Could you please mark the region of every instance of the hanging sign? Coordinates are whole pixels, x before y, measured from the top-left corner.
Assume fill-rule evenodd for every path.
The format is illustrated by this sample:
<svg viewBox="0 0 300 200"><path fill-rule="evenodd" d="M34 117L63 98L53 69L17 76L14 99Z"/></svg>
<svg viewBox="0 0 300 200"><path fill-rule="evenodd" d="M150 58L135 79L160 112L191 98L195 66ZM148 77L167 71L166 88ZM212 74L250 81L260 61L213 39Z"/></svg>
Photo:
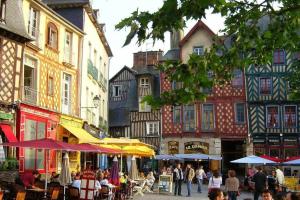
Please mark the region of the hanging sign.
<svg viewBox="0 0 300 200"><path fill-rule="evenodd" d="M185 146L184 153L187 154L196 153L209 154L209 144L205 142L195 141L191 141L193 142L188 142L183 145Z"/></svg>

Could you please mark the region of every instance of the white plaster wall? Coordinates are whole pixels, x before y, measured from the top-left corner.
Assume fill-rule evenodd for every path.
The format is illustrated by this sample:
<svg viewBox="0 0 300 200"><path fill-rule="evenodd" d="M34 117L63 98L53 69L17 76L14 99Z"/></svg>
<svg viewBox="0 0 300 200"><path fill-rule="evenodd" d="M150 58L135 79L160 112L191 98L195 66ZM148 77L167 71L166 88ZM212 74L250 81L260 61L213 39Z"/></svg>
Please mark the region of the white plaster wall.
<svg viewBox="0 0 300 200"><path fill-rule="evenodd" d="M91 93L92 92L96 95L100 96L101 100L100 106L98 108L94 108L90 109L96 114L96 124L97 128L99 124L99 116L100 116L107 121L107 113L108 91L104 92L99 84L90 76L88 76L87 69L88 71L89 48L89 43L93 44L92 45L92 54L91 59L94 63L94 48L97 52L97 59L96 66L98 70L98 73L102 72L103 76L108 80L108 76L109 58L100 38L94 25L87 14L84 10L84 30L85 34L83 41L83 55L82 59L83 61L82 65L81 84L81 107L89 107L94 105L92 100ZM81 110L81 118L87 121L86 110L87 109L83 108ZM86 94L86 90L87 86L89 89L89 94ZM102 57L102 61L100 64L100 55ZM104 63L106 63L106 67L104 70ZM87 99L87 95L90 97ZM104 104L102 103L104 99Z"/></svg>

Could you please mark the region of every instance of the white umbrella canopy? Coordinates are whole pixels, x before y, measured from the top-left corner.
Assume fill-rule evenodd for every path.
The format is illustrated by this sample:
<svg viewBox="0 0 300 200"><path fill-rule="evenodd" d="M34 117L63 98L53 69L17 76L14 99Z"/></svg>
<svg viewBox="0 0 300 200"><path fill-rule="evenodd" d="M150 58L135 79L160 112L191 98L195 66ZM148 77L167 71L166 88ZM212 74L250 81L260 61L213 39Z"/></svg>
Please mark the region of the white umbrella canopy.
<svg viewBox="0 0 300 200"><path fill-rule="evenodd" d="M266 159L256 156L252 155L245 157L235 160L229 162L233 163L254 164L272 164L276 163L276 162Z"/></svg>
<svg viewBox="0 0 300 200"><path fill-rule="evenodd" d="M300 165L300 159L295 159L297 160L293 160L282 163L282 164L287 165Z"/></svg>
<svg viewBox="0 0 300 200"><path fill-rule="evenodd" d="M64 186L64 200L65 198L65 186L71 183L72 182L71 177L69 166L69 160L68 153L65 153L65 154L63 158L63 162L60 176L59 177L60 184Z"/></svg>

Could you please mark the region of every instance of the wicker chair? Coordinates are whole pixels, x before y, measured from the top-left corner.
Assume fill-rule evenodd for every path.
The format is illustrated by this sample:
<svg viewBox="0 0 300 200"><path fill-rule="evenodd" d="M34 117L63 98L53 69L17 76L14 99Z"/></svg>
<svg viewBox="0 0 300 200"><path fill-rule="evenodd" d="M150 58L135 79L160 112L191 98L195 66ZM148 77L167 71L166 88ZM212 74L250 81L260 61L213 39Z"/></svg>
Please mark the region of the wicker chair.
<svg viewBox="0 0 300 200"><path fill-rule="evenodd" d="M109 187L104 185L102 185L98 195L95 199L96 200L108 199L109 197Z"/></svg>
<svg viewBox="0 0 300 200"><path fill-rule="evenodd" d="M0 200L3 200L4 194L4 192L2 190L0 193Z"/></svg>
<svg viewBox="0 0 300 200"><path fill-rule="evenodd" d="M60 187L55 187L52 191L51 195L50 200L57 200L59 197Z"/></svg>
<svg viewBox="0 0 300 200"><path fill-rule="evenodd" d="M26 194L26 192L22 191L23 192L18 192L15 200L25 200Z"/></svg>

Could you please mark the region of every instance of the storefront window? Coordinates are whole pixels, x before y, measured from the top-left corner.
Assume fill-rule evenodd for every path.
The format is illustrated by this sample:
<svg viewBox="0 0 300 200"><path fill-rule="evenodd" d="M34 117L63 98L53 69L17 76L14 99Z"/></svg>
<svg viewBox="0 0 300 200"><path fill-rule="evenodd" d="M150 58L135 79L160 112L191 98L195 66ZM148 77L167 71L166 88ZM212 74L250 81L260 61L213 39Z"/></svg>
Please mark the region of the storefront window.
<svg viewBox="0 0 300 200"><path fill-rule="evenodd" d="M32 140L45 138L45 136L46 124L42 122L38 122L33 120L27 119L25 122L25 126L24 141L28 140ZM25 169L44 169L44 156L45 158L44 150L37 150L29 148L25 148Z"/></svg>

